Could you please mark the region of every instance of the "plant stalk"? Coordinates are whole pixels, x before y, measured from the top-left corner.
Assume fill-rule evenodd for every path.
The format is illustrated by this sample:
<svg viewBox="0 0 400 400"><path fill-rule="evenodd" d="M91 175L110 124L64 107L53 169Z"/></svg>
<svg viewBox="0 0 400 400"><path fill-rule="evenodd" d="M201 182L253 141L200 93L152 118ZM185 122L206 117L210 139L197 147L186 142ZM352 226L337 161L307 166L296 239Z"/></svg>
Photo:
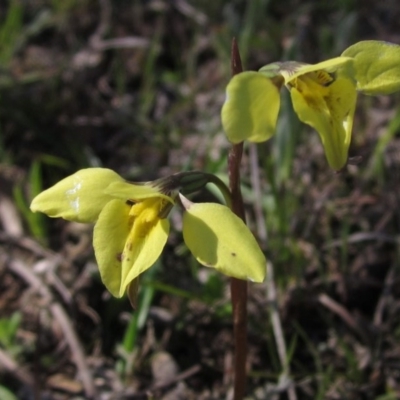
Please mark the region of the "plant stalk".
<svg viewBox="0 0 400 400"><path fill-rule="evenodd" d="M234 360L234 400L243 400L246 389L246 379L247 335L247 281L231 278L230 286L231 292L231 298L233 313L234 341L234 349L235 353ZM243 201L240 186L240 167L243 150L243 142L237 144L233 144L230 150L228 157L229 186L232 198L232 211L245 222L245 217ZM231 72L233 76L243 71L237 41L233 37L231 51Z"/></svg>

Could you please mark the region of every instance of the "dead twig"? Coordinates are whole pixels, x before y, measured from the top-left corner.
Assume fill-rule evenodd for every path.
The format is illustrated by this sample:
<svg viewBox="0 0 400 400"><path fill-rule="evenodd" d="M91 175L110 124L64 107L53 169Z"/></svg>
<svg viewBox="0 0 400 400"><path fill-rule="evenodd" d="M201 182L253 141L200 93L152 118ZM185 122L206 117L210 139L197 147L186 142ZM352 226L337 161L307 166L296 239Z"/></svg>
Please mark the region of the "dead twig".
<svg viewBox="0 0 400 400"><path fill-rule="evenodd" d="M395 277L395 268L392 267L386 275L381 295L377 304L375 311L373 320L373 324L378 327L382 325L383 319L383 314L385 309L388 305L391 297L391 289L394 285Z"/></svg>
<svg viewBox="0 0 400 400"><path fill-rule="evenodd" d="M32 239L27 237L15 237L8 234L4 232L0 231L0 241L11 244L11 245L19 247L29 251L38 256L45 257L55 257L56 253L42 247L39 243Z"/></svg>
<svg viewBox="0 0 400 400"><path fill-rule="evenodd" d="M267 278L266 276L269 309L271 321L278 353L282 369L280 380L283 382L291 382L290 373L290 366L287 354L287 350L280 317L277 299L277 293L274 279L274 275L272 263L267 262ZM288 385L287 390L288 396L290 400L297 400L297 397L295 389L293 385Z"/></svg>
<svg viewBox="0 0 400 400"><path fill-rule="evenodd" d="M73 358L78 369L80 377L84 386L86 395L91 398L93 398L95 394L95 389L92 377L87 365L83 348L77 336L70 320L65 311L59 303L53 303L50 305L50 309L54 317L60 325L65 336L67 342L71 350Z"/></svg>
<svg viewBox="0 0 400 400"><path fill-rule="evenodd" d="M0 362L1 368L3 368L13 375L21 382L27 386L34 388L35 381L32 375L22 367L14 360L12 356L2 349L0 349Z"/></svg>
<svg viewBox="0 0 400 400"><path fill-rule="evenodd" d="M272 263L267 262L267 270L266 279L268 298L270 316L279 357L282 368L282 373L280 378L281 382L285 382L286 384L289 400L298 400L295 389L290 378L290 366L287 354L287 350L280 317L277 297L277 293L274 278L274 273ZM250 144L250 172L253 192L255 196L254 206L256 218L257 235L260 241L265 245L267 244L267 233L265 223L265 218L262 206L262 193L258 170L258 156L256 144Z"/></svg>
<svg viewBox="0 0 400 400"><path fill-rule="evenodd" d="M124 48L145 48L149 46L150 42L147 38L128 36L127 37L108 39L104 40L103 38L106 34L110 27L111 16L112 12L112 6L110 0L100 0L100 14L99 23L96 30L90 38L89 41L91 49L97 51L102 51L111 49Z"/></svg>
<svg viewBox="0 0 400 400"><path fill-rule="evenodd" d="M30 252L38 256L42 257L44 258L35 265L35 270L39 269L41 272L45 272L48 283L54 288L67 304L70 304L72 300L72 296L70 292L58 277L55 271L56 266L61 265L69 267L69 262L64 259L59 255L43 247L33 239L26 237L14 237L4 232L0 232L0 241L11 244L13 247L17 246L22 249Z"/></svg>
<svg viewBox="0 0 400 400"><path fill-rule="evenodd" d="M257 235L258 239L262 242L263 246L267 244L267 232L266 228L265 217L262 204L262 190L259 173L258 156L258 152L256 143L250 143L249 146L250 175L251 185L253 190L254 196L254 206L255 220Z"/></svg>
<svg viewBox="0 0 400 400"><path fill-rule="evenodd" d="M201 366L197 364L178 374L173 378L165 382L159 383L152 386L148 389L146 391L135 393L135 394L133 398L140 398L144 397L148 398L148 396L149 392L153 392L154 391L163 389L168 387L176 383L184 380L200 372L201 370Z"/></svg>
<svg viewBox="0 0 400 400"><path fill-rule="evenodd" d="M399 242L399 237L390 235L379 232L359 232L350 235L344 239L334 240L323 246L323 249L327 249L335 247L341 247L345 243L347 244L368 241L379 241L387 243L391 243L395 244Z"/></svg>
<svg viewBox="0 0 400 400"><path fill-rule="evenodd" d="M55 319L60 325L70 349L74 360L87 397L89 398L93 398L95 394L95 388L93 380L87 364L84 352L80 342L73 328L73 326L66 312L58 302L53 297L51 292L41 279L35 275L33 271L24 265L22 262L14 260L10 260L8 264L11 271L19 276L41 295L49 306L51 313Z"/></svg>
<svg viewBox="0 0 400 400"><path fill-rule="evenodd" d="M334 300L326 294L324 292L318 296L318 302L327 308L332 312L337 315L354 331L359 334L360 337L366 342L368 341L365 332L362 330L353 317L345 307Z"/></svg>
<svg viewBox="0 0 400 400"><path fill-rule="evenodd" d="M110 39L106 40L99 40L93 45L94 49L99 51L103 51L111 49L130 48L146 48L150 45L150 41L146 38L138 37L126 36L128 37Z"/></svg>
<svg viewBox="0 0 400 400"><path fill-rule="evenodd" d="M172 3L176 8L176 9L186 16L193 19L196 23L202 26L204 26L207 22L207 16L185 1L183 0L176 0Z"/></svg>
<svg viewBox="0 0 400 400"><path fill-rule="evenodd" d="M11 236L16 237L20 237L23 233L23 225L19 214L15 205L10 198L6 196L0 195L0 220L2 224L4 231Z"/></svg>

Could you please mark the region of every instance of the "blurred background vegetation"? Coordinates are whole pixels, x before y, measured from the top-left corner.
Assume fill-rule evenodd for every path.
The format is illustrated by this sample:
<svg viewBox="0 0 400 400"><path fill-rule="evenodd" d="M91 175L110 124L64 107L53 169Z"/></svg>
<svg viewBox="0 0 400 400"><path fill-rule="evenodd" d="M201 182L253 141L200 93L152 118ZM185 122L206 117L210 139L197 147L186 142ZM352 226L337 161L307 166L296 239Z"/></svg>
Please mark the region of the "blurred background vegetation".
<svg viewBox="0 0 400 400"><path fill-rule="evenodd" d="M201 169L226 179L227 142L220 124L220 110L230 73L230 45L232 37L237 37L245 69L254 70L276 60L294 60L312 63L339 55L348 46L365 38L399 43L400 3L395 0L377 1L335 0L212 0L5 0L0 3L0 399L229 399L232 356L232 327L227 278L197 265L181 242L180 213L172 214L173 234L161 259L142 279L138 308L134 314L127 300L112 299L100 282L91 245L91 228L30 213L29 204L34 195L82 167L110 167L131 181L145 181L184 170ZM395 399L400 397L400 311L399 270L400 130L399 95L373 98L359 96L350 156L361 160L337 175L328 168L317 133L299 123L284 92L276 136L267 143L246 149L243 165L243 189L250 227L259 235L275 273L278 309L288 353L289 370L280 362L270 318L270 307L266 285L251 285L249 305L248 399L287 399L289 385L294 385L296 399ZM214 194L199 194L201 200Z"/></svg>

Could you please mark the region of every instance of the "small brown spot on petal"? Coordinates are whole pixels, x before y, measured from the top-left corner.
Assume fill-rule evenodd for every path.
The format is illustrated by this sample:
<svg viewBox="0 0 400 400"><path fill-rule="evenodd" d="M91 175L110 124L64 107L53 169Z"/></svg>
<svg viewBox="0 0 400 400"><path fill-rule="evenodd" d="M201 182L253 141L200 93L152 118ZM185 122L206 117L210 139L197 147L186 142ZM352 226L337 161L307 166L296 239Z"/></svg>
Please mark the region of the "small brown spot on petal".
<svg viewBox="0 0 400 400"><path fill-rule="evenodd" d="M234 252L233 252L230 254L234 257L236 257L236 253Z"/></svg>
<svg viewBox="0 0 400 400"><path fill-rule="evenodd" d="M117 253L116 256L117 261L122 262L123 258L123 253L121 252L122 253Z"/></svg>

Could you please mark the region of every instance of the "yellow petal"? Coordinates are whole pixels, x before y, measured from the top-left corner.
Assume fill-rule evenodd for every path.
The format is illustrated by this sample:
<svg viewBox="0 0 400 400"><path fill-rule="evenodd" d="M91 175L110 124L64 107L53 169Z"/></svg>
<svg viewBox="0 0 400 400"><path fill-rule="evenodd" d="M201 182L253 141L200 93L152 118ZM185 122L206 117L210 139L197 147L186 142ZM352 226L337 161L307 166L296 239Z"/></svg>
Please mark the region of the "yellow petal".
<svg viewBox="0 0 400 400"><path fill-rule="evenodd" d="M314 81L310 81L303 77L299 77L297 81L297 86L291 89L291 95L294 109L300 120L316 129L320 136L323 144L328 162L333 169L340 170L346 164L348 156L348 150L351 139L351 133L356 100L356 91L353 82L345 78L339 78L327 87L317 85Z"/></svg>
<svg viewBox="0 0 400 400"><path fill-rule="evenodd" d="M208 267L212 267L224 274L235 278L260 282L264 281L266 260L256 240L244 222L233 213L228 207L214 203L190 203L184 215L183 226L183 234L184 240L189 249L199 262Z"/></svg>
<svg viewBox="0 0 400 400"><path fill-rule="evenodd" d="M113 296L120 297L120 293L122 270L122 256L126 241L130 232L129 213L131 207L121 200L115 199L109 202L103 209L94 228L93 243L96 258L102 280L108 290Z"/></svg>
<svg viewBox="0 0 400 400"><path fill-rule="evenodd" d="M128 199L133 201L144 200L144 199L158 197L163 198L173 203L173 200L169 197L161 193L157 187L150 186L149 184L136 184L123 181L112 182L112 183L104 189L104 193L108 194L116 198L124 200L128 200Z"/></svg>
<svg viewBox="0 0 400 400"><path fill-rule="evenodd" d="M321 71L321 74L328 73L332 73L345 64L352 62L352 58L348 57L337 57L313 65L305 64L291 61L279 63L280 65L280 72L284 78L286 84L290 83L294 79L302 75L313 72L317 72Z"/></svg>
<svg viewBox="0 0 400 400"><path fill-rule="evenodd" d="M158 258L167 240L169 229L169 224L167 220L163 219L158 219L150 229L146 231L142 229L136 230L140 235L132 235L132 218L130 215L131 207L121 200L112 200L103 209L95 226L93 242L96 256L102 280L111 294L117 297L122 297L128 285L144 271L153 265Z"/></svg>
<svg viewBox="0 0 400 400"><path fill-rule="evenodd" d="M113 197L108 194L104 193L104 189L113 182L124 181L121 177L112 170L100 168L89 168L81 170L70 176L62 180L50 188L41 193L33 199L30 207L33 212L42 212L51 217L61 217L65 219L80 222L94 222L97 218L101 210Z"/></svg>
<svg viewBox="0 0 400 400"><path fill-rule="evenodd" d="M261 68L260 68L258 72L262 73L262 75L268 78L274 78L278 76L281 76L281 67L283 63L281 62L276 62L264 66Z"/></svg>
<svg viewBox="0 0 400 400"><path fill-rule="evenodd" d="M379 41L361 41L351 46L342 53L342 56L354 57L353 67L353 71L357 84L357 89L367 94L373 95L380 94L389 94L394 92L400 90L400 46L391 43Z"/></svg>
<svg viewBox="0 0 400 400"><path fill-rule="evenodd" d="M233 77L229 83L226 90L226 99L221 111L222 124L228 139L233 143L237 143L247 140L253 142L259 142L266 141L274 134L280 105L280 96L278 88L267 78L260 73L256 72L243 72Z"/></svg>
<svg viewBox="0 0 400 400"><path fill-rule="evenodd" d="M166 219L158 219L155 225L149 230L145 236L131 236L126 242L122 256L122 269L121 286L119 292L119 298L123 295L128 285L136 278L155 263L159 257L166 243L169 232L169 221Z"/></svg>

